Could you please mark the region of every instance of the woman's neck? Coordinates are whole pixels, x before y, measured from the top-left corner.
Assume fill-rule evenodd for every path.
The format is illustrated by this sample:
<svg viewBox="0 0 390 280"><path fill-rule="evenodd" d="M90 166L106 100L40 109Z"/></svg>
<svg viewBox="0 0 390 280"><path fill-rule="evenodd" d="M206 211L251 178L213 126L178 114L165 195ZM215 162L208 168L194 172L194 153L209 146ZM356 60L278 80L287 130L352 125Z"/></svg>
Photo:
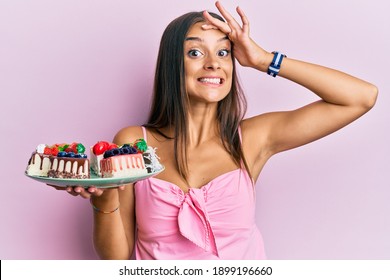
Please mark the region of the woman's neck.
<svg viewBox="0 0 390 280"><path fill-rule="evenodd" d="M219 131L218 127L217 116L217 104L203 104L196 106L191 106L188 115L188 142L189 148L193 148L197 147L203 143L208 141L217 136Z"/></svg>

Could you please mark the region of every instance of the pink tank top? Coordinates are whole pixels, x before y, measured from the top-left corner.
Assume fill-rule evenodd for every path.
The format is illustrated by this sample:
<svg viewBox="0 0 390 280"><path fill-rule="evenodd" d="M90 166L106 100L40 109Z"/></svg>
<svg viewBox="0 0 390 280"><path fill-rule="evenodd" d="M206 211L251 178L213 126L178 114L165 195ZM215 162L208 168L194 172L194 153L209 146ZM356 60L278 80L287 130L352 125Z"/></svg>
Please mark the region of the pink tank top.
<svg viewBox="0 0 390 280"><path fill-rule="evenodd" d="M188 192L184 192L175 184L156 178L151 178L135 183L137 233L136 246L136 259L175 259L179 260L192 259L202 260L209 259L266 259L262 237L255 223L255 192L253 183L245 168L241 168L226 173L219 176L200 188L190 188ZM144 127L144 141L148 141Z"/></svg>

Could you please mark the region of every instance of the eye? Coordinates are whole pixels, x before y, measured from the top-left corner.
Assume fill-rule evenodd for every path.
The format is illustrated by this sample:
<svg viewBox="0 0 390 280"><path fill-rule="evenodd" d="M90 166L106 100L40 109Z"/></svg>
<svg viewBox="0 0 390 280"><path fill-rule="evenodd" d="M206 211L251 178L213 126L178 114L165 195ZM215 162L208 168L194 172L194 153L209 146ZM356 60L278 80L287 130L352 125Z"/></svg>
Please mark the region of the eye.
<svg viewBox="0 0 390 280"><path fill-rule="evenodd" d="M202 54L199 50L193 49L189 51L188 54L190 57L200 57Z"/></svg>
<svg viewBox="0 0 390 280"><path fill-rule="evenodd" d="M228 49L221 49L223 50L219 50L217 54L219 55L217 56L225 57L229 56L230 52Z"/></svg>

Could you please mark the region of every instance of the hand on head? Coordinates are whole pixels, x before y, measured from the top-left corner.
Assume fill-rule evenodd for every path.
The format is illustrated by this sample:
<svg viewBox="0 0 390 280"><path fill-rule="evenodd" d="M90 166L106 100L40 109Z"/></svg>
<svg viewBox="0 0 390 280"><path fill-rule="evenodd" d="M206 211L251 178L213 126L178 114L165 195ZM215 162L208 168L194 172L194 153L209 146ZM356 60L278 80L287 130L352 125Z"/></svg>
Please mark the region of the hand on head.
<svg viewBox="0 0 390 280"><path fill-rule="evenodd" d="M237 7L236 10L240 17L242 22L242 27L234 18L222 5L218 0L216 6L223 17L225 18L226 22L223 22L213 17L206 11L203 12L203 14L208 23L201 27L206 30L211 29L218 29L227 35L228 35L229 39L233 41L233 42L237 41L240 37L245 36L249 37L249 22L243 11L240 7Z"/></svg>
<svg viewBox="0 0 390 280"><path fill-rule="evenodd" d="M226 21L224 22L211 16L209 12L205 11L203 13L204 18L206 19L207 23L202 26L203 30L217 29L226 34L234 46L234 56L241 65L256 68L263 71L267 70L260 67L267 58L268 53L254 42L250 37L249 32L249 21L243 10L239 7L235 8L241 19L242 24L240 25L235 19L222 5L218 0L215 5Z"/></svg>

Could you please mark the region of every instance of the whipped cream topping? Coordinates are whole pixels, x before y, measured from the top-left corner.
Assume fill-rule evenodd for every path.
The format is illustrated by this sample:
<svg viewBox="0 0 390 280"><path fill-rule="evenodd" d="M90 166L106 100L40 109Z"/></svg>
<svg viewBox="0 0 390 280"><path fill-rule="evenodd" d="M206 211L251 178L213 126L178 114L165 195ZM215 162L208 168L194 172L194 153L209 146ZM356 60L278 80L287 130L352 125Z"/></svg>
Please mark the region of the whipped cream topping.
<svg viewBox="0 0 390 280"><path fill-rule="evenodd" d="M148 145L147 151L146 149L144 156L151 162L145 164L147 168L150 168L152 173L155 172L159 171L164 167L160 164L159 159L161 159L157 156L156 151L157 148L153 148L149 146Z"/></svg>
<svg viewBox="0 0 390 280"><path fill-rule="evenodd" d="M44 150L46 146L45 144L39 144L36 149L36 152L39 153L44 153Z"/></svg>

